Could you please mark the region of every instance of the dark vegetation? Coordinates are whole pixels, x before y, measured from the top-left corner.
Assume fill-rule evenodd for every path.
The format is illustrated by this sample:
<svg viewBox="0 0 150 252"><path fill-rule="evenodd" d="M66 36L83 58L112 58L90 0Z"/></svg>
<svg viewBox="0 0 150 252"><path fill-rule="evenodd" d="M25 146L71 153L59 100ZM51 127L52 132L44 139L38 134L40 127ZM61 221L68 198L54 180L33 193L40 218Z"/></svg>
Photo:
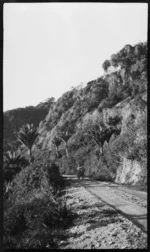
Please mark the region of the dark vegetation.
<svg viewBox="0 0 150 252"><path fill-rule="evenodd" d="M57 244L60 239L65 238L65 228L69 226L73 217L71 213L68 209L66 205L65 196L57 196L60 190L64 189L64 182L62 178L59 173L58 168L54 163L48 165L44 164L41 170L41 165L38 160L38 165L36 162L22 170L15 178L12 182L8 192L4 196L4 248L20 248L29 249L36 248L40 249L45 248L57 248Z"/></svg>
<svg viewBox="0 0 150 252"><path fill-rule="evenodd" d="M65 229L70 226L74 216L67 207L65 197L65 189L66 185L61 175L60 174L58 165L43 154L40 155L36 158L30 159L31 154L29 151L29 158L25 158L23 155L19 154L19 150L12 152L8 151L4 157L3 188L4 194L3 198L4 212L4 233L3 244L5 249L33 249L58 248L58 242L66 237L65 233ZM38 130L32 126L34 125L25 125L16 136L21 138L23 143L29 150L32 149L33 143L38 134Z"/></svg>
<svg viewBox="0 0 150 252"><path fill-rule="evenodd" d="M40 122L45 119L46 116L49 110L53 105L55 102L54 98L50 98L46 100L46 101L39 104L36 107L32 106L27 107L23 108L19 108L7 111L4 114L4 140L3 145L4 151L11 150L10 143L16 146L16 149L19 145L14 133L19 131L22 126L28 123L29 124L34 124L35 127L38 127Z"/></svg>
<svg viewBox="0 0 150 252"><path fill-rule="evenodd" d="M133 47L128 44L120 51L116 54L112 55L110 60L104 61L103 68L105 72L104 76L92 81L88 82L85 87L79 86L63 94L56 102L51 98L35 107L28 107L24 109L18 109L10 111L4 113L4 162L3 173L4 181L3 185L4 191L4 244L5 248L57 248L57 242L65 237L65 229L73 221L73 216L69 209L67 209L65 197L65 183L61 174L77 174L77 166L83 166L85 174L96 180L107 181L115 181L117 170L122 163L124 158L133 161L139 162L143 168L143 178L141 178L141 187L146 184L147 173L146 169L147 153L147 103L145 98L147 91L147 43L141 43ZM109 71L112 66L114 69L114 73Z"/></svg>

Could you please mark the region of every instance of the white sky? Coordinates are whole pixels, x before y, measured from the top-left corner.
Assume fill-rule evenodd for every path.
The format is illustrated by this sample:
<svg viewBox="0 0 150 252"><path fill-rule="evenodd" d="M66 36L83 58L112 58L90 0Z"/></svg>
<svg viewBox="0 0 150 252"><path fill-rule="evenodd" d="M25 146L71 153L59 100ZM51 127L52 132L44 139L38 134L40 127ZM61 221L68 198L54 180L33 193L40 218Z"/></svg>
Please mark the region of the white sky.
<svg viewBox="0 0 150 252"><path fill-rule="evenodd" d="M4 45L3 86L4 92L3 97L4 111L11 109L32 105L36 105L46 99L53 96L57 99L65 92L71 89L72 86L76 86L83 82L87 82L101 76L103 73L101 66L103 62L127 44L135 45L136 43L147 41L148 7L147 3L51 3L4 3Z"/></svg>

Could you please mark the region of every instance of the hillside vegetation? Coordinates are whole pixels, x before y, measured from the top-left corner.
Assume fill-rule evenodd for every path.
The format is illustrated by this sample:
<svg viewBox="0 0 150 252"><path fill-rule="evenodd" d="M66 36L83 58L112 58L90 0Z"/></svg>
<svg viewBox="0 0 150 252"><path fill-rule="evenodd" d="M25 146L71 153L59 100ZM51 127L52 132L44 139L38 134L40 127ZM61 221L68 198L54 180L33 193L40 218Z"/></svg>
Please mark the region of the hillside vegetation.
<svg viewBox="0 0 150 252"><path fill-rule="evenodd" d="M85 88L79 87L75 88L63 94L49 111L45 121L41 122L39 129L40 133L35 149L35 156L42 150L49 155L53 160L57 160L62 173L76 173L77 164L84 166L86 175L99 179L115 181L121 183L146 184L147 136L147 43L141 43L134 46L127 45L117 53L112 55L110 60L106 60L103 64L103 68L105 72L103 76L95 80L88 82Z"/></svg>

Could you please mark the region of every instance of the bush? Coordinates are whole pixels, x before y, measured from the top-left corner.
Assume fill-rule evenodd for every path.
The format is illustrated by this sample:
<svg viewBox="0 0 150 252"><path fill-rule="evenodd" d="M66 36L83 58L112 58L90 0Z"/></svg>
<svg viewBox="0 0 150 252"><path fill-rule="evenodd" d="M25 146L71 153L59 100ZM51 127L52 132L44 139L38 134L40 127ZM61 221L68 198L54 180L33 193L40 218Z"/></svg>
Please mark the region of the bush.
<svg viewBox="0 0 150 252"><path fill-rule="evenodd" d="M101 169L96 173L93 175L93 177L95 180L104 181L113 182L114 180L114 179L111 174L109 170L106 168L102 168L104 169Z"/></svg>
<svg viewBox="0 0 150 252"><path fill-rule="evenodd" d="M109 60L105 60L103 64L102 63L102 67L104 70L105 71L109 70L108 69L111 65Z"/></svg>
<svg viewBox="0 0 150 252"><path fill-rule="evenodd" d="M69 226L71 222L71 216L66 206L66 202L62 199L55 203L51 201L48 197L44 197L41 199L35 199L31 202L23 203L25 204L17 204L8 209L5 213L4 218L4 248L22 248L26 249L33 248L45 248L48 246L51 248L56 248L57 232L58 229L58 235L60 235L60 230L64 229L68 224Z"/></svg>
<svg viewBox="0 0 150 252"><path fill-rule="evenodd" d="M67 208L65 199L62 196L58 198L58 193L63 189L65 185L63 179L59 173L59 167L54 163L49 163L48 161L42 162L44 163L44 167L41 166L40 160L31 165L26 168L19 173L12 182L7 198L4 203L4 249L15 248L32 249L57 248L57 241L64 236L64 228L71 224L72 217L72 213Z"/></svg>
<svg viewBox="0 0 150 252"><path fill-rule="evenodd" d="M14 236L24 231L25 231L26 227L26 222L24 214L24 209L23 205L16 205L14 206L13 206L5 213L4 218L4 225L5 229L4 230L4 234L7 233L7 235L12 235Z"/></svg>
<svg viewBox="0 0 150 252"><path fill-rule="evenodd" d="M8 192L8 198L11 203L12 201L12 204L19 202L23 202L29 200L33 194L34 191L40 188L42 178L43 180L44 178L44 173L42 169L38 167L33 167L32 165L30 166L29 166L23 170L18 174L16 176L13 181L12 180L11 186Z"/></svg>
<svg viewBox="0 0 150 252"><path fill-rule="evenodd" d="M59 172L59 168L55 163L48 160L42 163L41 159L39 159L31 165L27 167L18 174L16 176L12 182L11 185L8 195L9 201L14 202L12 203L28 201L32 196L32 198L34 197L34 193L41 190L41 186L43 186L49 189L49 194L50 192L54 194L55 194L62 190L65 186L65 184L63 178L60 174Z"/></svg>
<svg viewBox="0 0 150 252"><path fill-rule="evenodd" d="M4 161L3 159L4 164L3 166L4 168L3 173L3 177L4 181L9 182L13 180L13 179L21 170L22 169L29 165L29 161L23 156L17 153L17 151L11 152L12 151L8 151L4 156Z"/></svg>
<svg viewBox="0 0 150 252"><path fill-rule="evenodd" d="M105 108L110 108L115 105L119 102L120 102L120 99L116 97L112 97L114 98L107 98L103 100L102 101L99 105L98 107L98 111L101 112L102 112L102 109Z"/></svg>
<svg viewBox="0 0 150 252"><path fill-rule="evenodd" d="M53 189L53 192L54 194L60 191L65 187L65 183L62 176L60 174L58 165L55 164L57 163L52 162L54 163L52 163L49 165L48 165L45 167L46 173L48 179L49 185L51 185Z"/></svg>
<svg viewBox="0 0 150 252"><path fill-rule="evenodd" d="M127 131L122 134L115 139L111 145L111 151L113 154L115 159L123 156L127 158L127 159L140 161L143 162L147 157L147 139L145 129L146 125L144 119L146 118L140 119L137 125L134 124L134 119L129 118L127 125ZM140 139L138 135L138 133L140 135ZM132 118L134 118L132 114Z"/></svg>
<svg viewBox="0 0 150 252"><path fill-rule="evenodd" d="M84 164L85 172L86 175L89 176L94 176L91 174L96 173L97 173L99 168L98 163L98 159L95 152L96 152L96 150L94 151L89 154L88 155L86 160ZM99 153L99 150L98 151Z"/></svg>
<svg viewBox="0 0 150 252"><path fill-rule="evenodd" d="M131 160L136 160L142 163L147 160L147 139L145 139L147 138L143 139L139 142L134 144L134 146L131 146L129 149L128 153L127 158Z"/></svg>

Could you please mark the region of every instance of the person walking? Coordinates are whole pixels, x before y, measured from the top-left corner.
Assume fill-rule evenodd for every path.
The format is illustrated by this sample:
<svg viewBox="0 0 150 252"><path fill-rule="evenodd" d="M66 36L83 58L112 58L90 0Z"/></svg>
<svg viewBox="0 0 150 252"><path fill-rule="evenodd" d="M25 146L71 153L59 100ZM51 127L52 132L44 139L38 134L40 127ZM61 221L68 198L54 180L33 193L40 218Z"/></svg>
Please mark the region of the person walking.
<svg viewBox="0 0 150 252"><path fill-rule="evenodd" d="M84 177L84 170L83 166L79 166L79 165L78 163L77 170L77 176L79 181L81 177L82 181Z"/></svg>

